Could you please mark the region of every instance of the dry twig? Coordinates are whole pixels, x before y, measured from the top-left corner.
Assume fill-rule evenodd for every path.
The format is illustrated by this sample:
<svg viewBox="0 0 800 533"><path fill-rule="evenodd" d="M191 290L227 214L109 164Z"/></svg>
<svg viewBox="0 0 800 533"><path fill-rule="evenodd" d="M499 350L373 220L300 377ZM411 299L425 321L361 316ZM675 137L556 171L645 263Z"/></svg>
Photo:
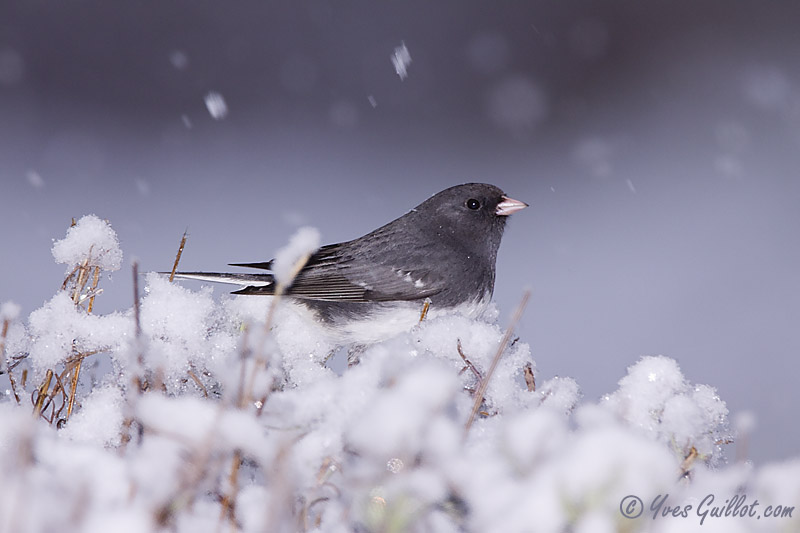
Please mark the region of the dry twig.
<svg viewBox="0 0 800 533"><path fill-rule="evenodd" d="M679 468L680 472L679 478L683 478L689 475L693 464L699 455L697 450L693 445L689 452L684 459L681 464Z"/></svg>
<svg viewBox="0 0 800 533"><path fill-rule="evenodd" d="M68 400L66 420L69 419L73 411L80 373L82 367L82 363L85 356L78 355L77 359L72 367L72 372L71 387ZM97 288L99 281L100 267L95 265L92 285L89 291L92 295L89 300L87 308L87 314L91 314L93 309L94 300L97 293Z"/></svg>
<svg viewBox="0 0 800 533"><path fill-rule="evenodd" d="M138 277L138 262L134 261L132 265L134 309L135 331L134 341L136 348L137 368L132 379L131 387L138 395L145 391L146 381L140 373L144 367L143 355L141 351L141 328ZM121 443L119 449L120 454L124 453L128 442L132 439L131 432L134 423L133 414L132 402L129 398L128 405L131 411L124 419L122 427Z"/></svg>
<svg viewBox="0 0 800 533"><path fill-rule="evenodd" d="M193 370L191 367L188 371L188 374L203 393L204 397L208 398L208 390Z"/></svg>
<svg viewBox="0 0 800 533"><path fill-rule="evenodd" d="M524 377L527 389L530 392L535 392L536 388L535 378L534 373L532 369L532 364L529 362L523 366Z"/></svg>
<svg viewBox="0 0 800 533"><path fill-rule="evenodd" d="M33 413L35 418L41 416L44 401L48 394L48 392L53 375L53 371L48 368L45 378L42 383L34 394L35 399L34 404L34 409Z"/></svg>
<svg viewBox="0 0 800 533"><path fill-rule="evenodd" d="M3 321L2 331L0 333L0 370L5 369L9 379L12 393L17 403L20 404L20 398L16 389L16 382L12 373L13 367L6 358L5 351L6 340L9 327L9 321L6 317Z"/></svg>
<svg viewBox="0 0 800 533"><path fill-rule="evenodd" d="M226 517L230 523L232 528L235 528L236 521L235 518L235 507L238 494L238 477L242 461L242 456L240 450L235 450L231 470L228 477L230 488L230 493L222 495L220 521L221 523Z"/></svg>
<svg viewBox="0 0 800 533"><path fill-rule="evenodd" d="M169 282L173 282L176 271L183 251L186 243L188 234L187 233L188 229L184 231L179 247L169 278Z"/></svg>
<svg viewBox="0 0 800 533"><path fill-rule="evenodd" d="M457 339L457 351L460 356L466 365L459 373L460 374L467 370L467 369L471 370L477 379L479 384L483 382L483 377L481 373L467 357L464 353L460 339Z"/></svg>
<svg viewBox="0 0 800 533"><path fill-rule="evenodd" d="M234 453L229 479L231 485L229 494L223 496L220 520L227 516L232 527L236 527L235 510L238 491L238 474L242 460L241 453L237 449ZM252 400L256 377L259 371L266 368L267 360L264 350L264 341L258 343L258 350L252 366L246 387L242 388L240 383L240 393L237 404L240 409L244 409ZM286 283L277 283L272 300L269 307L263 330L265 336L269 334L272 326L275 310L290 281ZM312 254L306 253L295 262L290 273L289 280L293 280L306 264ZM244 380L245 359L242 359L242 385ZM266 395L261 401L261 406L258 407L259 413L263 405L266 400ZM243 356L248 348L244 347Z"/></svg>
<svg viewBox="0 0 800 533"><path fill-rule="evenodd" d="M526 290L522 299L514 314L510 323L487 372L485 377L481 382L475 397L473 408L464 429L464 439L467 436L475 418L479 411L485 394L492 376L507 345L510 340L514 328L521 318L530 296L530 290Z"/></svg>

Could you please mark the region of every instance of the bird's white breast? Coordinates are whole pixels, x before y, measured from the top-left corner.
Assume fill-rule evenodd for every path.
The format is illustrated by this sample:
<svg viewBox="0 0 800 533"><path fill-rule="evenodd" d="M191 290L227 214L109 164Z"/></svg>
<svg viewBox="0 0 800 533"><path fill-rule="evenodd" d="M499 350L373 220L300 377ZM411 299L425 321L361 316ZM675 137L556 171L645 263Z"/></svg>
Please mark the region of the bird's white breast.
<svg viewBox="0 0 800 533"><path fill-rule="evenodd" d="M366 345L384 341L401 333L409 331L420 323L424 302L418 301L382 307L378 307L368 316L358 320L348 320L332 325L332 335L344 344L361 344ZM486 294L481 298L452 308L438 308L434 305L430 306L426 320L430 320L448 314L459 314L472 318L479 318L487 307L490 301L490 295Z"/></svg>

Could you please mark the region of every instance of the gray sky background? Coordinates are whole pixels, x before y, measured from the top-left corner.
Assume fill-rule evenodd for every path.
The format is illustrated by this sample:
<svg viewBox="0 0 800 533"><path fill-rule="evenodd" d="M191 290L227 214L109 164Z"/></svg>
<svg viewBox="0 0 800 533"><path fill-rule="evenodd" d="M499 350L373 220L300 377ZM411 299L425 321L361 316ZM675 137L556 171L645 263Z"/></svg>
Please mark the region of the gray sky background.
<svg viewBox="0 0 800 533"><path fill-rule="evenodd" d="M396 217L442 188L466 181L490 181L533 207L514 216L500 250L496 295L505 323L526 286L534 290L518 332L531 345L542 380L556 375L576 377L588 399L613 391L628 366L647 353L675 357L690 381L715 385L733 413L752 409L759 422L749 452L758 461L797 455L800 430L792 422L800 397L800 179L800 11L789 2L410 2L60 2L6 0L0 4L0 209L2 213L0 301L14 300L28 313L50 298L64 277L50 254L52 239L63 237L70 219L90 212L111 220L127 258L137 257L145 270L169 269L183 229L191 233L181 266L189 270L221 270L230 262L267 260L298 225L315 225L328 243L356 237ZM106 312L131 306L130 273L122 270L107 282L95 309ZM396 74L389 57L403 41L413 57L405 81ZM203 98L212 90L224 96L230 111L222 121L210 117Z"/></svg>

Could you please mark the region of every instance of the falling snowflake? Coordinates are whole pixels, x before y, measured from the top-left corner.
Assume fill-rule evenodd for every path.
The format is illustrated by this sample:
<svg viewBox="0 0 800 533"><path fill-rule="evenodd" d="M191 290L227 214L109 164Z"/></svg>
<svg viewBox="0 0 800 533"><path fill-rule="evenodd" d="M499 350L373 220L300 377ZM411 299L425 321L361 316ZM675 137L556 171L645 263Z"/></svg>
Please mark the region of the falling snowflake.
<svg viewBox="0 0 800 533"><path fill-rule="evenodd" d="M215 119L220 120L225 118L228 113L228 107L222 95L216 92L210 92L205 97L205 104L211 116Z"/></svg>
<svg viewBox="0 0 800 533"><path fill-rule="evenodd" d="M41 175L37 172L33 170L29 170L26 174L26 178L29 184L36 189L41 189L44 187L45 183Z"/></svg>
<svg viewBox="0 0 800 533"><path fill-rule="evenodd" d="M405 79L407 76L407 69L412 60L409 51L404 42L402 42L400 46L395 48L391 59L397 73L401 80Z"/></svg>

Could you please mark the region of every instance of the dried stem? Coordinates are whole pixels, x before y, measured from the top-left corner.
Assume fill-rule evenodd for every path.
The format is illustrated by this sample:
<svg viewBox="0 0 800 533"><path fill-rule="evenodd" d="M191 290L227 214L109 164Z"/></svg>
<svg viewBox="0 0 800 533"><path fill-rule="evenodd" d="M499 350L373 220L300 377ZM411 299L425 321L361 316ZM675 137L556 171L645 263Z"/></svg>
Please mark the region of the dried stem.
<svg viewBox="0 0 800 533"><path fill-rule="evenodd" d="M184 231L182 238L180 242L178 251L176 255L174 263L169 278L169 282L173 282L176 271L187 240L187 233L188 229Z"/></svg>
<svg viewBox="0 0 800 533"><path fill-rule="evenodd" d="M215 432L219 425L214 422L199 446L195 447L184 463L177 486L170 497L155 511L155 519L160 526L166 526L172 522L178 511L192 505L198 491L198 486L202 480L209 476L210 470L213 466L211 462L214 450ZM218 415L222 414L221 407L218 411Z"/></svg>
<svg viewBox="0 0 800 533"><path fill-rule="evenodd" d="M78 385L80 371L81 369L83 358L80 358L74 365L72 374L71 387L68 402L66 419L69 419L73 410L76 393Z"/></svg>
<svg viewBox="0 0 800 533"><path fill-rule="evenodd" d="M50 386L50 382L52 381L53 373L52 369L48 369L45 378L42 383L37 390L33 413L35 418L37 418L41 415L43 404Z"/></svg>
<svg viewBox="0 0 800 533"><path fill-rule="evenodd" d="M303 268L311 256L311 253L306 253L296 261L292 268L288 279L291 280L287 283L277 283L271 304L269 308L267 318L265 322L265 332L269 332L271 328L275 309L279 301L286 289Z"/></svg>
<svg viewBox="0 0 800 533"><path fill-rule="evenodd" d="M462 369L460 373L463 373L467 368L470 369L477 379L480 384L483 380L483 377L481 373L467 357L464 353L460 339L457 339L457 350L460 356L464 362L466 366Z"/></svg>
<svg viewBox="0 0 800 533"><path fill-rule="evenodd" d="M221 531L222 523L227 516L233 530L235 527L235 505L238 492L238 475L241 464L241 454L239 450L236 450L233 455L231 467L228 478L230 487L230 492L222 496L220 516L219 519L219 528ZM244 409L248 401L249 395L245 390L245 386L247 361L249 353L249 343L248 338L249 328L244 328L241 349L239 384L234 404L240 409ZM257 368L253 368L253 374L255 374Z"/></svg>
<svg viewBox="0 0 800 533"><path fill-rule="evenodd" d="M13 375L11 368L9 366L8 372L8 376L11 387L12 393L18 405L22 402L21 401L16 388L16 381Z"/></svg>
<svg viewBox="0 0 800 533"><path fill-rule="evenodd" d="M220 523L226 518L230 521L232 530L236 528L235 513L236 500L238 495L238 477L242 460L242 456L240 450L235 450L233 458L233 462L229 477L230 493L223 496L221 504Z"/></svg>
<svg viewBox="0 0 800 533"><path fill-rule="evenodd" d="M66 421L70 418L74 407L75 399L78 386L80 372L82 367L82 362L85 356L86 355L79 354L72 368L72 373L71 386L68 399ZM87 315L92 313L97 287L99 282L100 266L95 266L93 276L93 281L89 292L92 292L87 308Z"/></svg>
<svg viewBox="0 0 800 533"><path fill-rule="evenodd" d="M242 407L251 401L253 391L258 370L266 364L266 359L263 353L263 341L259 346L258 354L255 359L253 368L248 381L247 386L240 399L240 407ZM272 301L269 307L267 317L264 326L264 334L269 334L274 316L275 310L289 283L277 283ZM312 255L308 253L304 255L294 264L290 273L289 280L293 280L302 269Z"/></svg>
<svg viewBox="0 0 800 533"><path fill-rule="evenodd" d="M0 333L0 370L6 369L11 387L12 393L17 403L20 404L20 399L16 389L16 382L13 376L12 370L13 368L6 358L5 351L6 340L10 322L7 318L3 320L2 330Z"/></svg>
<svg viewBox="0 0 800 533"><path fill-rule="evenodd" d="M61 290L65 290L68 284L72 277L73 277L80 267L80 265L76 265L74 269L66 276L62 284L61 289Z"/></svg>
<svg viewBox="0 0 800 533"><path fill-rule="evenodd" d="M79 361L84 359L89 356L109 350L109 348L107 347L97 349L78 353L73 355L69 357L64 361L65 365L69 365L77 363Z"/></svg>
<svg viewBox="0 0 800 533"><path fill-rule="evenodd" d="M692 465L699 455L697 450L693 445L681 464L679 468L680 468L679 477L683 478L689 475Z"/></svg>
<svg viewBox="0 0 800 533"><path fill-rule="evenodd" d="M54 420L58 420L57 424L58 428L62 422L60 416L67 404L67 396L63 381L63 377L67 372L66 368L61 374L54 374L56 382L52 390L49 394L43 411L52 406L51 416L48 418L44 417L51 425ZM57 393L61 393L62 401L61 406L56 410L55 397Z"/></svg>
<svg viewBox="0 0 800 533"><path fill-rule="evenodd" d="M96 292L99 280L100 267L96 266L94 270L94 274L93 281L90 291L92 294L91 298L89 299L89 303L87 309L87 313L91 314L93 309L94 300L97 293Z"/></svg>
<svg viewBox="0 0 800 533"><path fill-rule="evenodd" d="M188 371L188 374L203 393L204 397L208 398L208 391L202 382L198 377L191 367Z"/></svg>
<svg viewBox="0 0 800 533"><path fill-rule="evenodd" d="M223 497L221 519L227 515L232 527L235 527L235 504L238 491L238 474L241 463L241 453L237 450L234 455L229 476L230 484L230 494ZM265 345L261 342L247 381L247 386L239 391L241 395L238 399L238 405L242 410L252 399L256 377L260 369L266 365L266 357L263 352ZM264 326L264 335L269 334L274 316L275 310L289 283L277 283L272 301L270 304ZM298 259L293 266L288 280L293 280L306 264L312 254L308 253ZM243 373L245 365L243 359L242 364Z"/></svg>
<svg viewBox="0 0 800 533"><path fill-rule="evenodd" d="M529 362L523 366L524 377L527 389L530 392L535 392L536 388L535 378L531 363Z"/></svg>
<svg viewBox="0 0 800 533"><path fill-rule="evenodd" d="M73 289L72 300L76 305L79 303L82 290L84 287L88 279L87 276L89 258L88 255L80 265L79 265L77 274L78 276Z"/></svg>
<svg viewBox="0 0 800 533"><path fill-rule="evenodd" d="M138 395L144 391L144 379L139 375L144 363L141 351L141 329L138 278L138 262L134 261L132 265L135 330L135 335L134 340L137 354L136 355L137 368L133 376L131 385ZM119 448L120 455L124 453L128 443L131 439L131 431L134 421L133 417L132 398L128 402L128 406L130 411L124 420L122 427L121 444Z"/></svg>
<svg viewBox="0 0 800 533"><path fill-rule="evenodd" d="M489 368L476 393L473 408L464 429L464 439L467 436L476 416L480 409L480 407L492 376L507 345L511 338L514 328L521 318L530 296L530 290L526 290L519 305L516 310L494 357Z"/></svg>
<svg viewBox="0 0 800 533"><path fill-rule="evenodd" d="M146 390L146 378L140 374L144 367L144 361L142 352L141 339L142 331L141 327L140 312L139 288L138 261L134 261L132 265L133 279L135 334L136 354L138 369L134 376L133 381L139 392Z"/></svg>
<svg viewBox="0 0 800 533"><path fill-rule="evenodd" d="M342 496L340 490L333 484L329 482L330 477L340 469L340 465L332 457L328 456L324 458L316 477L316 484L308 500L304 499L302 507L300 510L299 520L302 531L308 531L310 527L318 528L321 522L322 514L318 513L312 527L309 523L309 519L312 515L313 508L317 505L330 500L328 496L317 496L322 488L326 487L331 489L338 497Z"/></svg>
<svg viewBox="0 0 800 533"><path fill-rule="evenodd" d="M138 261L134 261L132 265L133 279L134 312L135 326L135 336L138 341L141 335L140 308L139 298L138 267Z"/></svg>

